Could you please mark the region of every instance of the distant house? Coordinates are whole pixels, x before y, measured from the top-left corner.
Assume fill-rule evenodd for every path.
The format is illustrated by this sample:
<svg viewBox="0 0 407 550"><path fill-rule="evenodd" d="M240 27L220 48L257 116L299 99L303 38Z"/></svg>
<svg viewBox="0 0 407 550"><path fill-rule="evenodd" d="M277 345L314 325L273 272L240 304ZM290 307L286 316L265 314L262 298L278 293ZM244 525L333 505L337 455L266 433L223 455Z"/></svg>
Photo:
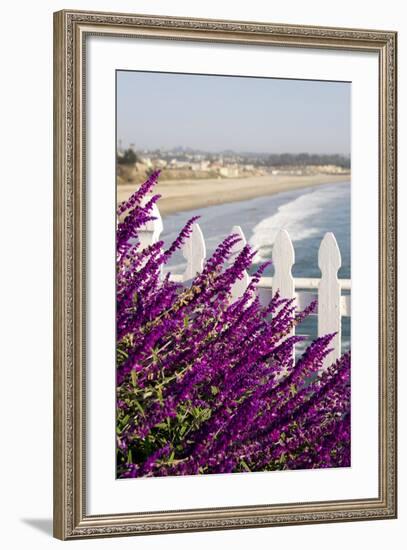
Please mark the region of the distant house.
<svg viewBox="0 0 407 550"><path fill-rule="evenodd" d="M225 167L221 167L219 171L220 175L226 177L238 177L239 175L239 168L236 166L223 166Z"/></svg>
<svg viewBox="0 0 407 550"><path fill-rule="evenodd" d="M141 160L142 163L149 168L152 168L153 166L153 164L150 158L148 157L143 157Z"/></svg>

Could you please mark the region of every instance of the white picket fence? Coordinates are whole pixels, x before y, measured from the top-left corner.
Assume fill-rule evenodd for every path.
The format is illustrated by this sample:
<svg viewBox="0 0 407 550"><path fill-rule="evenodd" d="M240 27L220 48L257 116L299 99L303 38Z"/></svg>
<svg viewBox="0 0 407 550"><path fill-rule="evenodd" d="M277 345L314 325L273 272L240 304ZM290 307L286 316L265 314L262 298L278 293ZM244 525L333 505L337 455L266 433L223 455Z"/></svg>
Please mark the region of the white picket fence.
<svg viewBox="0 0 407 550"><path fill-rule="evenodd" d="M337 332L332 344L333 350L326 359L326 364L330 363L338 358L341 353L341 317L351 315L351 299L350 292L345 294L341 291L351 291L351 283L349 279L339 279L337 274L341 264L341 255L334 233L326 233L320 244L318 256L318 265L322 275L318 278L293 278L292 273L292 268L295 262L295 254L293 245L287 230L280 230L274 242L272 252L272 261L274 269L274 277L263 276L258 285L259 297L262 303L267 303L277 288L283 298L295 298L297 307L301 310L308 306L313 300L317 299L318 335ZM182 252L186 262L185 271L181 274L172 274L171 279L177 282L186 282L202 271L206 256L206 249L205 240L199 224L194 223L190 237L184 245ZM141 244L143 248L157 241L163 229L163 221L156 205L152 214L156 219L147 223L139 232ZM230 233L239 235L242 239L234 247L229 262L232 263L246 243L246 239L240 226L233 226ZM250 281L250 275L246 272L243 278L236 282L232 290L232 295L235 299L242 295Z"/></svg>

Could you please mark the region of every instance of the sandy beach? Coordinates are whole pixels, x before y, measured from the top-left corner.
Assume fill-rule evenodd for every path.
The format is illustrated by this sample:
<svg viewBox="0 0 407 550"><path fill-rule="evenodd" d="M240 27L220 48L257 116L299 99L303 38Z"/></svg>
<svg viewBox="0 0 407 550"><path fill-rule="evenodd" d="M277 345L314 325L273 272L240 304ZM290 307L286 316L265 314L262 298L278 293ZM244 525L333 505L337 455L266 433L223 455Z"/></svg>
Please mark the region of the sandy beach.
<svg viewBox="0 0 407 550"><path fill-rule="evenodd" d="M195 180L166 181L158 182L155 191L160 194L159 208L162 215L171 214L182 211L186 211L213 205L242 201L261 196L268 196L287 191L330 183L337 183L343 181L350 181L350 175L312 175L308 176L272 175L242 178ZM117 202L125 201L135 190L137 186L122 184L117 187Z"/></svg>

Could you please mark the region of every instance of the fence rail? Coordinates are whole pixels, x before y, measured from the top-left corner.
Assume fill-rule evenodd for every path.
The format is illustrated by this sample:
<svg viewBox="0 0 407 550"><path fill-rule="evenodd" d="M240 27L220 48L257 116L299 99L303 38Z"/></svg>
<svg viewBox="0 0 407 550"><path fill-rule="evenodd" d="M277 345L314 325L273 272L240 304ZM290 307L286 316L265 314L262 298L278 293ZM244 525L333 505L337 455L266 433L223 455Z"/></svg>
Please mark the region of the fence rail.
<svg viewBox="0 0 407 550"><path fill-rule="evenodd" d="M297 307L301 310L308 306L313 300L317 299L318 335L336 332L331 346L333 350L326 359L327 364L337 359L341 352L341 317L351 316L351 284L349 279L338 279L338 271L341 266L341 255L334 233L326 233L321 242L318 255L318 265L322 275L318 278L293 278L292 269L295 262L295 252L290 236L286 230L280 230L273 244L272 261L274 268L274 277L264 276L260 279L258 286L258 292L261 302L266 303L271 299L273 293L278 289L282 298L295 298ZM190 237L183 247L182 253L186 261L186 268L182 274L172 274L171 279L176 282L186 282L202 271L206 257L206 248L204 236L198 223L194 223ZM140 231L140 241L143 248L157 241L163 229L163 223L158 209L155 205L153 213L156 219L147 223ZM230 232L238 235L242 238L233 248L229 263L233 262L246 243L246 238L240 226L233 226ZM236 299L242 295L250 281L250 275L245 271L243 278L237 281L232 289L232 299ZM347 294L342 293L347 290Z"/></svg>

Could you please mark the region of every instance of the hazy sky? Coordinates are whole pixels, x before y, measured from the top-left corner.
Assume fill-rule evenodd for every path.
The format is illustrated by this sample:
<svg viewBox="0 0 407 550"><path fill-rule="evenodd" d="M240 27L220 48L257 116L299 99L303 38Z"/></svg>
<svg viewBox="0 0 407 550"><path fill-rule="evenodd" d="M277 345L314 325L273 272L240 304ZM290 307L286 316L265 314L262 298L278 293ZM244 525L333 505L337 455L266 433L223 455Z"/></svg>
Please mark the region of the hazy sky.
<svg viewBox="0 0 407 550"><path fill-rule="evenodd" d="M350 83L291 80L263 78L174 74L118 71L117 76L117 139L122 141L123 148L134 142L136 149L180 146L213 151L226 150L277 153L287 152L329 153L350 154Z"/></svg>

